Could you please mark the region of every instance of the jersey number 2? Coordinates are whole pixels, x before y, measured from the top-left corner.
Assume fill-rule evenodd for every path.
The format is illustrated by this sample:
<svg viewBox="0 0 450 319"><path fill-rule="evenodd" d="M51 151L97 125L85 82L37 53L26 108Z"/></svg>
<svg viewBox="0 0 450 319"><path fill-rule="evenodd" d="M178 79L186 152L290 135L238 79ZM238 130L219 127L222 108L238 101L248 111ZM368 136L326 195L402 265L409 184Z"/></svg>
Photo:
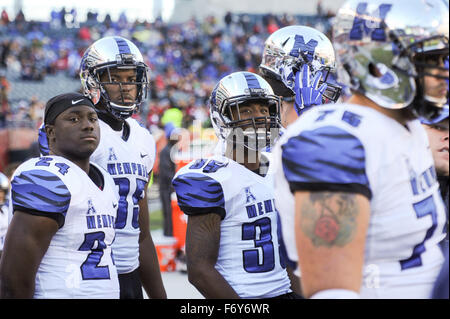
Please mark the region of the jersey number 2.
<svg viewBox="0 0 450 319"><path fill-rule="evenodd" d="M81 272L83 280L104 279L109 279L110 277L109 266L98 266L104 253L104 249L107 247L104 241L105 237L105 233L103 232L85 233L85 239L81 246L80 245L79 251L91 251L84 262L81 266Z"/></svg>

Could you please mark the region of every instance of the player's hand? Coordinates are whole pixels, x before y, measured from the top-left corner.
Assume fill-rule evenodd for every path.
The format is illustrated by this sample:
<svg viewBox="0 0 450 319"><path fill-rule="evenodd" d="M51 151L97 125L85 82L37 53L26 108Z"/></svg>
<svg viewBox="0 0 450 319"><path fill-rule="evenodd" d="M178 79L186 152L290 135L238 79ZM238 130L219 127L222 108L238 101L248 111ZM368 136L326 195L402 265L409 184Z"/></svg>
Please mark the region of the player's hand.
<svg viewBox="0 0 450 319"><path fill-rule="evenodd" d="M327 83L323 83L319 88L319 82L322 76L321 71L317 72L312 80L312 84L310 81L310 71L308 65L305 64L300 71L296 73L294 90L295 94L295 102L294 106L297 113L299 115L308 108L312 106L322 104L322 96L325 91L327 87Z"/></svg>

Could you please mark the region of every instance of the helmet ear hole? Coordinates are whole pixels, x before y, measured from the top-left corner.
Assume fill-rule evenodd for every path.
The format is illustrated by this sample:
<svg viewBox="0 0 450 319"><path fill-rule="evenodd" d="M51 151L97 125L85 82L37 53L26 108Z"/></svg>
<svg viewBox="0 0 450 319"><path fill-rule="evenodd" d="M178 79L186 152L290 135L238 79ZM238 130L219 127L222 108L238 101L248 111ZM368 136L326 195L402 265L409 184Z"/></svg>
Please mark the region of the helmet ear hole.
<svg viewBox="0 0 450 319"><path fill-rule="evenodd" d="M382 75L380 71L376 65L374 63L370 62L368 66L369 75L370 73L372 76L377 78L382 77Z"/></svg>

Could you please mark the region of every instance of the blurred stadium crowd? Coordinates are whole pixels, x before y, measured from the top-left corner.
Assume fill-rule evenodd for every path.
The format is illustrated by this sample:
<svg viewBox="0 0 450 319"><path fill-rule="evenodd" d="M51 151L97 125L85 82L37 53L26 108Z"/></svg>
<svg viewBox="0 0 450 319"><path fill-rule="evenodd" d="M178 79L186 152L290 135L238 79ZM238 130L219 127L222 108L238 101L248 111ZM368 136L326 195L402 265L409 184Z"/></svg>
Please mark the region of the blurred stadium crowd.
<svg viewBox="0 0 450 319"><path fill-rule="evenodd" d="M240 70L246 70L257 73L265 40L271 33L284 26L298 24L313 26L329 36L332 12L322 12L319 7L316 15L256 15L227 13L222 20L211 16L200 21L193 17L183 24L169 24L157 18L154 22L132 21L123 12L116 22L107 14L101 22L96 12L88 12L85 19L78 17L75 9L68 11L64 8L59 11L51 11L48 21L28 21L21 11L12 19L3 8L0 21L0 129L23 127L35 130L41 124L46 100L61 91L80 89L78 70L82 54L91 43L104 36L120 35L133 41L140 49L151 70L151 83L150 96L143 104L139 113L134 116L153 133L164 127L164 114L169 108L180 113L180 126L187 128L196 120L201 121L203 127L210 127L207 100L214 85L224 75Z"/></svg>

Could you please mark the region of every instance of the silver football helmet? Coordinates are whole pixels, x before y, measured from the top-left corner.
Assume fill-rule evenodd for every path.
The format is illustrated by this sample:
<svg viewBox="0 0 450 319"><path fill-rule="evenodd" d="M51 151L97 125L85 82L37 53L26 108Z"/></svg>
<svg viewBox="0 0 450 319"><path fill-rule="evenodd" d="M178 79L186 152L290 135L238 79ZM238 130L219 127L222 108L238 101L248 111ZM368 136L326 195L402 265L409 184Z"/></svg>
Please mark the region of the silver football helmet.
<svg viewBox="0 0 450 319"><path fill-rule="evenodd" d="M95 106L102 98L108 112L117 118L124 119L132 115L147 96L149 81L149 68L144 62L143 58L138 48L130 41L124 38L117 36L102 38L93 43L85 52L82 58L80 66L80 75L82 86L84 93L92 100ZM121 82L112 80L110 70L114 68L121 70L135 70L136 80L133 82ZM131 85L137 85L137 94L135 100L131 102L126 102L123 86L129 86ZM121 99L112 101L104 85L110 86L115 85L119 86ZM105 81L101 81L99 77L106 72L109 80Z"/></svg>
<svg viewBox="0 0 450 319"><path fill-rule="evenodd" d="M337 54L338 66L338 75L341 82L368 98L380 106L390 109L401 109L409 107L415 115L430 118L437 116L445 103L446 97L440 101L427 99L424 93L423 83L423 76L432 69L443 69L441 61L448 56L449 15L448 2L440 0L350 0L345 3L337 13L333 31L333 41ZM435 61L434 66L423 62L430 60Z"/></svg>
<svg viewBox="0 0 450 319"><path fill-rule="evenodd" d="M339 98L341 89L338 85L328 82L328 74L335 71L335 54L333 46L328 38L321 32L313 28L305 26L295 25L285 27L278 30L271 34L266 40L261 63L259 67L262 75L269 83L276 94L285 97L291 97L294 95L295 73L299 71L305 63L309 65L311 78L320 70L323 74L323 78L319 85L325 82L329 85L323 96L334 103Z"/></svg>
<svg viewBox="0 0 450 319"><path fill-rule="evenodd" d="M244 146L252 150L260 150L273 144L275 140L279 135L279 128L281 127L280 110L280 97L275 95L270 85L259 75L249 72L236 72L222 78L216 85L211 94L210 99L210 116L213 127L218 138L223 141L227 141ZM241 119L239 109L242 105L253 102L269 106L269 112L268 116L260 116L243 119Z"/></svg>

